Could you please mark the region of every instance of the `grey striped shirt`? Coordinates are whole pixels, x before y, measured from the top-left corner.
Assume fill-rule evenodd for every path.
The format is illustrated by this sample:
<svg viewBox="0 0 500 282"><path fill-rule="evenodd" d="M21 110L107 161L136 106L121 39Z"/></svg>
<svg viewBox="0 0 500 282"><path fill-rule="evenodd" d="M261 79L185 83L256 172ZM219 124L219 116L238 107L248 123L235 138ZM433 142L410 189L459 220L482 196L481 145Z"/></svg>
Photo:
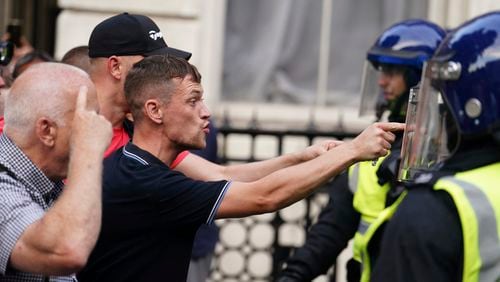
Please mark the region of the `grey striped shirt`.
<svg viewBox="0 0 500 282"><path fill-rule="evenodd" d="M0 137L0 282L7 281L77 281L72 276L64 277L46 277L39 275L21 272L13 269L8 265L10 255L16 242L27 227L43 216L45 212L62 191L63 183L59 182L55 183L49 180L7 136L3 134Z"/></svg>

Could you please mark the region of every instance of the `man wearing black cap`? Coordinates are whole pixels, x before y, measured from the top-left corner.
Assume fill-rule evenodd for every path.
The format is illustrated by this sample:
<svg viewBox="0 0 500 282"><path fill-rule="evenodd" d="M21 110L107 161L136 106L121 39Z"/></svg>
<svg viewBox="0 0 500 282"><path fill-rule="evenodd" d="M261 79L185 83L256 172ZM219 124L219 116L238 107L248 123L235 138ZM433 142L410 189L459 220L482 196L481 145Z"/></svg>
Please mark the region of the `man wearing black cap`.
<svg viewBox="0 0 500 282"><path fill-rule="evenodd" d="M125 116L130 110L125 100L124 89L125 77L134 64L151 55L160 54L168 54L188 60L190 59L192 53L169 47L165 42L165 36L154 22L146 16L123 13L107 19L97 25L92 32L89 41L89 55L91 63L90 74L92 79L96 86L100 108L100 114L104 115L112 124L114 129L112 142L105 154L106 156L129 142L132 125L126 121ZM324 149L331 145L331 142L326 142L319 145L315 145L295 154L289 154L266 161L251 164L225 167L210 162L186 151L181 153L170 166L192 178L200 180L218 180L223 179L246 180L251 181L266 175L276 170L310 160L323 153Z"/></svg>
<svg viewBox="0 0 500 282"><path fill-rule="evenodd" d="M91 35L89 42L89 56L93 58L101 57L122 56L139 55L144 56L168 54L189 60L192 53L169 47L165 42L162 33L154 22L148 17L141 15L136 15L123 13L107 19L97 25Z"/></svg>
<svg viewBox="0 0 500 282"><path fill-rule="evenodd" d="M100 107L100 112L113 124L113 139L105 155L108 155L128 142L130 132L124 127L125 115L128 111L128 106L124 98L123 87L128 70L137 62L150 55L163 54L169 54L183 58L187 60L191 57L191 53L168 47L158 26L147 16L123 13L107 19L98 24L92 32L89 41L89 55L91 63L90 75L96 85Z"/></svg>

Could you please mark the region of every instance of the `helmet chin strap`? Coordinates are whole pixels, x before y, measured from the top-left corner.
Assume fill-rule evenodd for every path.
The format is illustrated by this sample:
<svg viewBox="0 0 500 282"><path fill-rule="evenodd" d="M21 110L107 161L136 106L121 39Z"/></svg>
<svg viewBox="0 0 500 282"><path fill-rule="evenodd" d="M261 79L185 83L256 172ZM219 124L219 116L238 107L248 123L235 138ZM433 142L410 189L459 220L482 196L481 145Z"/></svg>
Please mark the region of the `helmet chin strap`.
<svg viewBox="0 0 500 282"><path fill-rule="evenodd" d="M404 123L406 119L406 112L409 95L409 91L407 90L394 101L391 101L389 104L390 115L388 116L388 120L391 122L400 122Z"/></svg>

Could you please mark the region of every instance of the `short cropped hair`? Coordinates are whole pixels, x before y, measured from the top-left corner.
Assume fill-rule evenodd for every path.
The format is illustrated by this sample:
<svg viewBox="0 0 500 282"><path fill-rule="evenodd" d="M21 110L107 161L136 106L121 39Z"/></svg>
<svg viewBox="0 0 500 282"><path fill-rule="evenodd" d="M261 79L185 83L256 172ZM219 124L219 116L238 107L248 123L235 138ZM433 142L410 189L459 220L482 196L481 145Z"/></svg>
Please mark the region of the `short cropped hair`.
<svg viewBox="0 0 500 282"><path fill-rule="evenodd" d="M4 116L5 122L5 130L10 129L14 129L27 136L32 133L35 128L36 121L39 117L44 116L49 118L60 126L66 125L65 114L74 108L73 103L67 104L71 96L78 92L80 86L84 85L88 87L92 84L89 76L82 70L75 67L64 64L52 62L44 62L32 66L24 73L15 80L7 97L6 95Z"/></svg>
<svg viewBox="0 0 500 282"><path fill-rule="evenodd" d="M81 45L83 46L78 46L71 49L64 54L61 60L61 62L67 64L75 66L80 68L85 71L85 72L90 73L90 64L89 51L89 47L85 45Z"/></svg>
<svg viewBox="0 0 500 282"><path fill-rule="evenodd" d="M135 64L126 77L125 87L125 96L136 123L143 118L142 108L148 99L157 98L163 102L168 103L174 90L172 80L176 78L184 79L189 78L192 82L201 83L201 76L196 67L192 65L184 59L168 55L155 55L150 56Z"/></svg>
<svg viewBox="0 0 500 282"><path fill-rule="evenodd" d="M33 51L28 53L19 58L16 62L14 68L12 72L12 78L15 79L23 72L24 72L31 63L36 62L55 62L54 58L45 51L41 50L35 50Z"/></svg>

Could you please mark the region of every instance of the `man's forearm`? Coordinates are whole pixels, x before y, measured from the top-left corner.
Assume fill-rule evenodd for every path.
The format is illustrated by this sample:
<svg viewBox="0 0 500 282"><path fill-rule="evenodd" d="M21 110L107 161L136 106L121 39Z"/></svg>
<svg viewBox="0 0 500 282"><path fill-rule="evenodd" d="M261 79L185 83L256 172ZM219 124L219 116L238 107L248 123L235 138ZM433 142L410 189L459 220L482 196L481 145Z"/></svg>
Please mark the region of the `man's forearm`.
<svg viewBox="0 0 500 282"><path fill-rule="evenodd" d="M87 151L79 151L73 153L70 163L67 184L59 198L41 219L30 225L16 244L11 256L11 265L18 270L51 275L65 275L73 273L84 266L87 258L94 246L100 229L102 208L101 195L102 153L94 153Z"/></svg>
<svg viewBox="0 0 500 282"><path fill-rule="evenodd" d="M209 181L230 180L244 182L250 182L255 181L273 172L286 167L297 164L303 161L297 154L288 154L267 160L249 163L224 166L213 163L193 154L189 154L175 169L183 173L187 176L197 180Z"/></svg>
<svg viewBox="0 0 500 282"><path fill-rule="evenodd" d="M224 166L212 163L197 156L190 154L183 159L181 163L177 165L175 169L194 179L207 181L226 180L230 180L244 182L250 182L255 181L272 173L278 170L305 162L315 158L333 148L343 143L337 140L327 140L310 146L301 151L282 155L271 159L243 164Z"/></svg>
<svg viewBox="0 0 500 282"><path fill-rule="evenodd" d="M233 182L230 189L226 195L217 215L218 218L229 217L238 217L276 211L304 198L311 193L322 184L352 164L356 160L357 154L351 145L342 145L308 162L282 169L251 183L237 182Z"/></svg>
<svg viewBox="0 0 500 282"><path fill-rule="evenodd" d="M227 179L244 182L248 182L255 181L268 175L278 170L303 162L298 153L290 153L270 159L266 160L243 164L233 165L225 167L223 174L227 176Z"/></svg>
<svg viewBox="0 0 500 282"><path fill-rule="evenodd" d="M301 151L282 155L271 159L251 163L229 166L225 168L224 174L228 176L231 180L247 182L255 181L272 173L278 170L305 162L311 160L342 144L342 141L334 140L327 140L310 146Z"/></svg>

